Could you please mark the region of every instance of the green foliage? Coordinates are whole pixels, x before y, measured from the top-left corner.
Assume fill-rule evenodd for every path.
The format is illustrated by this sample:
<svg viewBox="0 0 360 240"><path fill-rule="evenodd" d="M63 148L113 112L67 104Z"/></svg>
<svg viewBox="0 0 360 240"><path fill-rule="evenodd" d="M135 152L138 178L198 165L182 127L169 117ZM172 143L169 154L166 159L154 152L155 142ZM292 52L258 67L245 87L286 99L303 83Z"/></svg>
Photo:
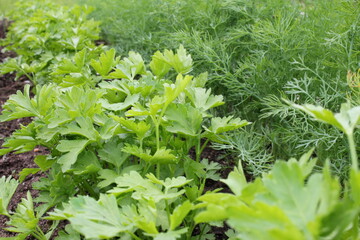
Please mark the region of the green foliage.
<svg viewBox="0 0 360 240"><path fill-rule="evenodd" d="M359 49L359 18L360 8L357 1L334 0L330 1L236 0L219 1L215 0L152 1L142 0L133 1L117 0L96 1L92 0L82 0L78 2L91 4L98 7L92 14L94 18L102 21L102 36L121 53L136 49L148 60L156 49L174 48L181 44L188 50L196 64L195 73L209 72L208 84L215 94L223 94L229 103L223 112L229 112L256 123L256 127L251 129L264 138L262 149L268 149L269 159L287 159L293 156L301 156L303 148L315 146L320 165L329 157L333 158L332 166L336 168L338 173L344 176L347 171L342 162L347 156L341 134L337 131L309 121L302 115L290 108L280 98L286 98L299 104L308 103L321 105L334 111L333 106L339 106L351 92L353 101L358 98L356 81L350 81L348 85L344 79L349 71L349 80L358 69ZM168 70L168 65L163 64L155 74L162 77ZM246 160L250 169L258 169L253 160ZM244 151L236 149L234 155L247 155ZM158 64L155 58L150 66ZM163 55L159 54L156 58L161 59ZM249 138L254 134L250 133Z"/></svg>
<svg viewBox="0 0 360 240"><path fill-rule="evenodd" d="M202 152L210 141L224 142L223 133L247 126L248 122L231 116L222 118L213 117L209 110L224 104L222 95L212 95L210 89L204 88L206 73L196 77L180 74L190 71L192 64L191 57L181 45L175 54L171 51L157 52L153 57L150 71L140 55L131 51L126 58L116 57L115 50L111 49L106 51L100 48L89 50L84 49L76 53L73 58L61 60L54 68L55 83L36 86L36 95L30 97L30 86L26 85L23 93L19 91L4 104L0 120L8 121L25 117L33 117L33 121L15 132L12 136L6 139L0 152L3 155L12 151L23 152L30 151L39 145L46 147L51 154L34 159L39 168L23 169L20 174L20 180L31 174L45 171L47 176L34 184L34 188L40 191L39 197L34 200L41 205L33 212L36 222L53 207L57 208L53 220L69 220L72 227L62 234L63 238L79 237L78 233L86 238L100 238L129 237L137 239L174 239L183 238L184 232L190 238L195 226L192 209L194 200L203 193L206 179L218 180L219 165L200 158ZM196 157L192 160L189 155L194 147ZM168 72L162 71L165 64ZM162 77L155 74L161 72ZM119 209L118 213L113 210Z"/></svg>
<svg viewBox="0 0 360 240"><path fill-rule="evenodd" d="M201 206L206 206L206 211L199 213L194 220L198 222L220 221L227 219L228 224L237 231L237 235L231 239L255 239L259 238L274 239L298 239L341 238L356 230L359 226L352 226L359 213L359 205L352 199L353 189L345 197L341 197L341 188L338 179L331 176L328 163L322 173L311 173L317 159L309 160L310 152L297 161L293 158L287 162L277 161L271 171L251 183L247 183L241 168L236 170L229 175L228 179L224 181L232 190L236 194L214 193L206 194L198 199L203 202Z"/></svg>
<svg viewBox="0 0 360 240"><path fill-rule="evenodd" d="M176 239L186 232L186 228L175 230L193 208L193 204L187 201L176 207L173 212L169 212L170 207L181 200L180 196L184 194L185 190L178 190L183 186L191 182L183 177L173 178L168 178L163 182L150 173L145 180L137 172L133 171L115 179L117 186L110 191L113 195L108 195L102 194L98 201L86 196L81 196L71 199L68 204L64 204L64 210L56 210L50 214L50 219L54 219L61 220L65 219L70 221L72 228L83 234L87 238L91 239L94 238L109 239L115 237L127 237L131 236L136 239L140 239L134 234L141 229L144 233L142 239L148 239L144 236L150 236L156 239L160 239L160 236L172 236L167 239Z"/></svg>
<svg viewBox="0 0 360 240"><path fill-rule="evenodd" d="M17 1L16 7L9 16L14 21L11 25L6 39L1 42L1 46L6 46L6 50L15 51L19 57L4 62L0 67L0 73L3 74L11 72L16 72L18 78L24 75L35 83L41 85L50 82L49 75L53 71L54 65L59 63L66 64L72 64L67 59L73 57L75 53L83 49L91 49L95 47L93 41L99 38L99 23L93 20L87 20L87 16L91 13L92 9L88 7L75 6L70 8L45 0L39 1Z"/></svg>
<svg viewBox="0 0 360 240"><path fill-rule="evenodd" d="M335 114L329 110L321 107L307 104L303 106L295 104L293 106L311 115L317 120L337 127L347 135L352 163L350 171L350 178L345 184L344 193L338 178L331 176L328 160L321 173L314 173L313 169L318 159L310 159L313 149L302 156L299 161L292 159L286 162L282 161L277 161L269 173L265 173L252 182L247 182L240 162L239 167L229 174L228 178L222 181L227 184L234 194L222 193L210 193L197 198L202 202L196 207L206 207L205 211L199 213L195 218L196 223L227 220L228 224L235 229L237 233L230 239L255 239L259 238L274 239L325 239L329 238L340 239L350 238L355 239L359 238L358 224L359 210L359 192L360 186L359 181L358 159L353 134L354 128L358 127L359 119L358 106L351 108L348 103L342 105L340 112Z"/></svg>
<svg viewBox="0 0 360 240"><path fill-rule="evenodd" d="M18 185L18 182L10 177L6 178L7 177L3 176L0 179L0 183L1 188L0 195L0 214L9 216L7 209L9 203Z"/></svg>

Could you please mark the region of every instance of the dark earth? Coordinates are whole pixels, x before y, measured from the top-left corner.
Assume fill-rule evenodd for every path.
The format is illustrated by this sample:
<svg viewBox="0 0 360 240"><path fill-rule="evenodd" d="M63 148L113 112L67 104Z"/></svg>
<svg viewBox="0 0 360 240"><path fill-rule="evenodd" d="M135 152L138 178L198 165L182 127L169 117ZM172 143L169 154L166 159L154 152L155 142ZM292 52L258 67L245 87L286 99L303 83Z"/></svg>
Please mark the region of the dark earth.
<svg viewBox="0 0 360 240"><path fill-rule="evenodd" d="M37 167L33 160L34 160L35 156L47 153L45 149L38 147L34 151L18 154L10 153L0 157L0 176L11 176L17 180L19 177L19 172L25 168L35 168ZM22 91L25 84L32 84L26 78L22 77L18 80L14 82L15 76L14 74L7 74L3 75L0 75L0 113L2 110L2 106L10 96L18 91ZM38 192L32 189L32 183L38 181L40 177L44 176L44 173L38 173L33 175L29 175L18 187L9 205L9 211L15 211L17 205L26 195L29 190L33 197L37 196ZM206 158L211 161L215 161L221 164L222 168L220 173L222 178L226 178L235 165L235 161L229 161L229 157L224 157L224 152L216 151L210 148L206 148L202 154L202 158ZM22 119L5 122L0 122L0 145L2 145L6 137L8 137L17 129L22 125L28 125L31 121L31 117ZM222 182L218 181L207 180L205 191L213 190L219 188L223 188L223 192L231 192ZM4 230L8 218L5 216L0 215L0 237L9 237L16 236L16 233L12 233ZM227 226L223 227L212 227L212 233L216 234L216 239L227 239L225 233L228 228ZM0 20L0 38L5 38L6 30L10 21L4 20ZM4 61L6 58L15 56L15 54L10 52L3 52L3 47L0 46L0 63ZM43 229L49 229L49 223L45 221L41 221L39 226ZM199 230L195 228L194 235ZM28 237L29 240L36 239L32 237Z"/></svg>

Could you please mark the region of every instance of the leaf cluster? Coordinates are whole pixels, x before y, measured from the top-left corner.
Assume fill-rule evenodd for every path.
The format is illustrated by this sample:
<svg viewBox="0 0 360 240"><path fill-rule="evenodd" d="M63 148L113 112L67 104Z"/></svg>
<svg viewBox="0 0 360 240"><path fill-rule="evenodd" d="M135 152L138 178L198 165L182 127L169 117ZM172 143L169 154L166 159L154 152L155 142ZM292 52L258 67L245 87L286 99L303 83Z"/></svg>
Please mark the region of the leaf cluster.
<svg viewBox="0 0 360 240"><path fill-rule="evenodd" d="M99 22L87 18L93 9L86 6L76 6L69 8L47 0L39 1L17 1L15 9L9 15L14 22L10 25L6 38L0 42L0 45L5 46L5 51L13 51L17 54L17 58L11 58L0 65L0 74L5 74L11 72L16 72L16 79L24 75L35 84L41 85L50 82L49 75L53 71L54 65L67 59L72 58L75 53L83 49L87 48L91 49L95 47L94 40L99 39Z"/></svg>

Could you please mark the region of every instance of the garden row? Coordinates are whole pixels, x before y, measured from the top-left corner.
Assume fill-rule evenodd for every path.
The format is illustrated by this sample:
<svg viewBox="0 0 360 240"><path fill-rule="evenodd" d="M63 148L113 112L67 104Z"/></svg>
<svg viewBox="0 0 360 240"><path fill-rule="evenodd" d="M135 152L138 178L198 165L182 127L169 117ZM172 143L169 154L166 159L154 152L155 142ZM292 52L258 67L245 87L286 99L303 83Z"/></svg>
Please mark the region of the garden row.
<svg viewBox="0 0 360 240"><path fill-rule="evenodd" d="M50 153L37 156L34 161L38 167L23 169L19 174L19 180L4 176L0 180L0 214L9 217L7 230L18 233L13 239L24 239L30 235L36 239L51 239L60 221L67 220L69 223L56 239L204 239L215 239L210 226L221 226L225 220L231 228L226 234L229 239L310 239L347 237L358 238L358 218L360 202L360 176L353 132L360 120L360 107L352 107L350 103L344 104L338 114L314 105L297 105L288 101L287 106L292 109L299 109L322 121L334 126L347 136L351 159L350 178L341 185L337 178L331 175L328 161L321 172L313 173L317 159L311 159L312 151L307 152L299 160L277 161L270 171L250 182L246 181L241 163L222 181L217 172L222 166L201 157L204 150L210 142L225 146L230 141L226 133L243 127L251 123L232 116L216 117L213 109L225 103L222 95L215 95L205 87L209 73L189 75L197 65L181 44L176 51L168 50L156 52L145 62L140 54L130 51L127 57L118 57L115 49L93 44L99 37L99 23L86 18L91 8L77 6L69 9L47 1L19 1L17 11L12 17L13 22L3 44L18 55L0 66L1 74L15 71L18 76L25 75L35 85L13 94L4 105L0 120L6 121L28 117L33 121L14 132L3 144L0 154L28 152L39 146L45 147ZM40 171L46 175L32 186L39 191L39 196L34 200L29 192L14 211L8 210L8 204L20 181ZM233 193L225 193L218 189L204 190L208 180L225 182ZM49 229L41 229L37 224L44 219L54 222Z"/></svg>
<svg viewBox="0 0 360 240"><path fill-rule="evenodd" d="M217 144L218 148L230 150L246 164L245 169L250 175L259 176L271 166L276 159L287 159L294 156L299 157L310 148L315 147L314 154L319 158L319 165L324 166L326 159L331 159L331 166L342 179L347 178L349 156L342 133L337 130L312 121L304 114L292 108L280 99L284 98L300 104L309 103L323 106L334 111L339 111L339 106L349 98L355 104L360 104L356 87L358 83L346 81L347 72L356 72L359 67L360 41L360 31L359 26L360 6L357 0L339 0L322 1L318 0L228 0L224 1L212 0L153 1L141 0L77 0L96 7L91 16L101 21L101 33L103 38L121 54L134 50L140 52L144 59L150 60L152 53L159 49L176 49L182 43L193 58L195 65L193 73L198 74L207 71L209 80L207 86L212 88L215 94L222 94L228 104L215 110L220 113L233 114L254 123L235 134L229 134L230 145Z"/></svg>

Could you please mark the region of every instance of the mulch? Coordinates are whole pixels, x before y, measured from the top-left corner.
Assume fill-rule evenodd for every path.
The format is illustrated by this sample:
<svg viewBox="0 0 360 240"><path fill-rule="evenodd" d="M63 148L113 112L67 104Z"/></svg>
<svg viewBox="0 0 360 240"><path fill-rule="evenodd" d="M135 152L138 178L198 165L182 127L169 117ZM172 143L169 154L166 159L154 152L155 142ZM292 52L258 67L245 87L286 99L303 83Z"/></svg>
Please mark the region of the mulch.
<svg viewBox="0 0 360 240"><path fill-rule="evenodd" d="M47 154L46 150L42 148L38 148L37 150L19 154L10 153L0 157L0 176L11 176L18 180L20 171L25 168L35 168L37 167L33 160L38 155ZM2 106L8 99L11 95L23 90L26 84L30 84L32 83L22 76L19 80L14 81L16 75L12 74L0 75L0 113L2 110ZM26 195L29 190L34 199L38 195L37 191L32 189L32 184L40 179L45 173L38 173L33 175L29 175L18 187L9 205L9 211L15 211L17 205ZM234 162L222 157L223 156L223 152L216 151L210 148L206 148L202 154L202 158L206 158L212 161L216 161L222 165L222 169L220 173L222 178L226 178L234 166ZM10 136L15 130L20 128L21 125L27 125L32 121L30 117L6 122L0 122L0 147L3 143L5 138ZM9 232L4 229L8 220L9 219L5 216L0 215L0 237L9 237L16 236L16 233ZM205 191L213 190L222 187L224 192L230 192L226 185L219 181L208 180L205 189ZM229 228L226 226L222 228L216 227L212 227L212 232L216 235L216 239L227 239L224 232ZM10 22L5 20L0 20L0 38L5 38L6 34L6 29ZM16 56L16 54L11 52L3 52L3 47L0 46L0 63L4 61L7 58ZM49 223L45 221L41 221L39 226L43 229L47 229L49 227ZM31 240L36 238L30 237L26 239Z"/></svg>

